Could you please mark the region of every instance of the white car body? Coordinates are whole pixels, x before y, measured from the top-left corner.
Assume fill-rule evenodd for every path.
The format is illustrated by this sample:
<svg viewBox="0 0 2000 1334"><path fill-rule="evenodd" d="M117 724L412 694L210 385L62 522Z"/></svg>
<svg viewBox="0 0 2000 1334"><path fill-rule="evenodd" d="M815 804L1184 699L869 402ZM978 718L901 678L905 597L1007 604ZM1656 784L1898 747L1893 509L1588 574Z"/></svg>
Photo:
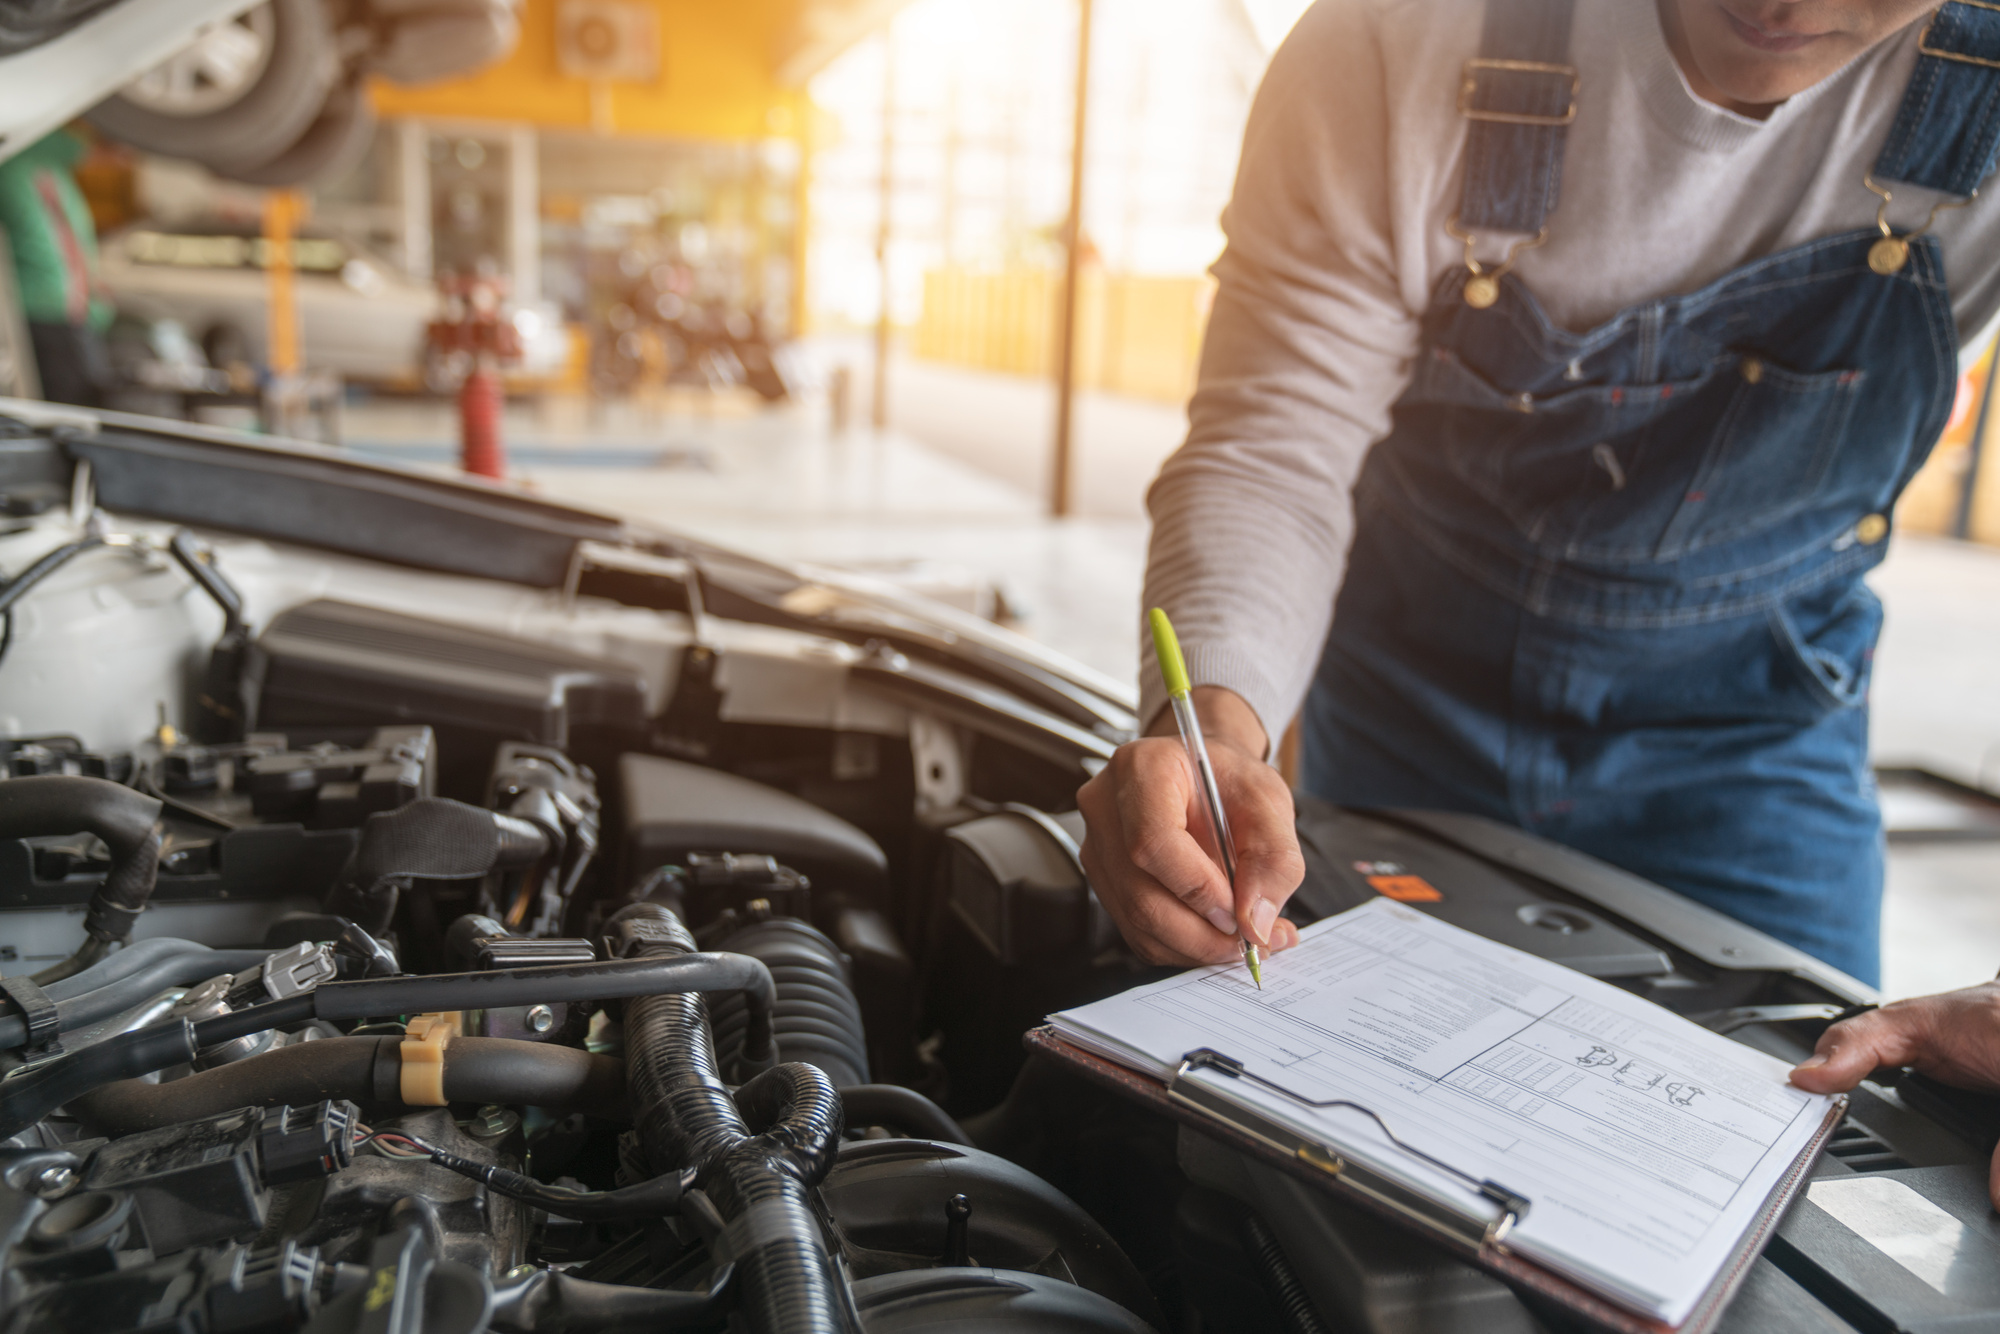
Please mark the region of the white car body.
<svg viewBox="0 0 2000 1334"><path fill-rule="evenodd" d="M380 259L347 246L348 258L338 271L297 270L295 278L303 363L308 370L330 371L348 380L406 384L421 378L426 326L439 313L439 298L433 286L408 278ZM136 228L105 240L100 273L107 293L122 313L144 320L175 320L198 339L218 325L240 330L253 349L263 349L267 338L268 278L263 269L242 263L218 266L139 261L156 233ZM515 312L525 354L516 371L531 378L559 374L569 359L569 334L554 309L533 308Z"/></svg>
<svg viewBox="0 0 2000 1334"><path fill-rule="evenodd" d="M254 7L258 0L123 0L50 41L0 59L0 160L13 155L196 41L213 24L228 21Z"/></svg>

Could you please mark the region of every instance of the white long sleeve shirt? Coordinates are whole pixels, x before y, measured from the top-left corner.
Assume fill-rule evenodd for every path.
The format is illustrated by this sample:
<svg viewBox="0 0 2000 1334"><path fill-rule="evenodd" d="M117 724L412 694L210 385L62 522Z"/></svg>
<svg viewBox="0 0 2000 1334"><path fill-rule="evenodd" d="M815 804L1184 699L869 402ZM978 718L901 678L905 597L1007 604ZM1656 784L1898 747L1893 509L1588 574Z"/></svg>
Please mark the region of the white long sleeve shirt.
<svg viewBox="0 0 2000 1334"><path fill-rule="evenodd" d="M1229 687L1251 703L1274 741L1300 708L1327 634L1352 532L1351 489L1368 449L1386 434L1418 348L1420 318L1442 273L1464 262L1463 246L1444 230L1459 206L1466 127L1456 102L1462 63L1478 54L1484 0L1318 0L1274 58L1250 118L1236 188L1223 222L1228 237L1185 444L1165 464L1147 499L1154 523L1144 598L1171 614L1195 684ZM1759 257L1825 235L1872 226L1879 200L1862 185L1891 127L1916 62L1919 21L1757 122L1700 100L1668 50L1653 0L1578 0L1571 53L1583 79L1548 243L1521 255L1515 272L1558 324L1585 331L1633 304L1698 288ZM2000 304L2000 197L1941 213L1937 222L1961 345L1985 328ZM1899 234L1919 225L1939 195L1902 186L1888 214ZM1146 645L1141 717L1152 719L1165 701ZM1481 258L1497 259L1509 237L1484 239Z"/></svg>

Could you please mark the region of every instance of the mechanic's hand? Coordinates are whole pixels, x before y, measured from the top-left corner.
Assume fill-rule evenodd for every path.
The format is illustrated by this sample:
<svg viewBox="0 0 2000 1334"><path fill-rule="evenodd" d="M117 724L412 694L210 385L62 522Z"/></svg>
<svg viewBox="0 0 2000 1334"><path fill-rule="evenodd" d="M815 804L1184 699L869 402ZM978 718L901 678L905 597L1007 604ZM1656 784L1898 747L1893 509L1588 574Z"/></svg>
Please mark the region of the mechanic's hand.
<svg viewBox="0 0 2000 1334"><path fill-rule="evenodd" d="M1850 1090L1881 1066L1910 1067L1944 1084L1984 1091L2000 1090L2000 982L1992 982L1950 993L1899 1001L1831 1026L1820 1038L1814 1055L1792 1072L1790 1082L1810 1092L1828 1093ZM2000 1208L2000 1153L1996 1153L1989 1179L1989 1193Z"/></svg>
<svg viewBox="0 0 2000 1334"><path fill-rule="evenodd" d="M1235 845L1237 877L1234 898L1212 842L1195 777L1170 712L1163 712L1149 736L1120 748L1106 767L1078 792L1087 831L1081 854L1091 884L1134 951L1153 963L1220 963L1241 957L1236 932L1269 950L1285 949L1297 943L1297 929L1277 913L1303 879L1304 865L1295 834L1293 801L1284 780L1263 759L1269 741L1254 712L1241 697L1221 688L1203 687L1193 691Z"/></svg>

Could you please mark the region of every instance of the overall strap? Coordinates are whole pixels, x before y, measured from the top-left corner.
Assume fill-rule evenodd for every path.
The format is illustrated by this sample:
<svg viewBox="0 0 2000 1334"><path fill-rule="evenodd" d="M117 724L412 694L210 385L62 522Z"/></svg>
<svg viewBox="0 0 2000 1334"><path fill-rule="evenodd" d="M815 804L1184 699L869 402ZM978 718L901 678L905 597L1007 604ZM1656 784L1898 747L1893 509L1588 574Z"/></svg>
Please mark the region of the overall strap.
<svg viewBox="0 0 2000 1334"><path fill-rule="evenodd" d="M1471 123L1466 144L1463 192L1457 222L1465 228L1508 233L1540 234L1558 199L1568 125L1575 119L1579 75L1570 58L1570 39L1575 0L1487 0L1480 55L1464 65L1458 108Z"/></svg>
<svg viewBox="0 0 2000 1334"><path fill-rule="evenodd" d="M1994 169L2000 150L2000 5L1988 0L1950 0L1932 14L1919 38L1920 57L1892 129L1872 172L1875 180L1902 182L1962 198L1971 196Z"/></svg>

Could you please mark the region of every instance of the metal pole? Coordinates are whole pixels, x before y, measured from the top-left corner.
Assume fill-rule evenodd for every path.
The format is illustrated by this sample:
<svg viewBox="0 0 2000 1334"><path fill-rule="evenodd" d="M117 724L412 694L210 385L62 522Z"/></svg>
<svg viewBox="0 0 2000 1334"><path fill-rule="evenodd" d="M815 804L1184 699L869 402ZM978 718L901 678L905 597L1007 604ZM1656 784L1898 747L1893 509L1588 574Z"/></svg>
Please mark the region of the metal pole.
<svg viewBox="0 0 2000 1334"><path fill-rule="evenodd" d="M536 306L541 298L541 246L538 135L533 126L513 126L507 132L508 171L507 186L507 235L510 296L518 307Z"/></svg>
<svg viewBox="0 0 2000 1334"><path fill-rule="evenodd" d="M14 397L33 400L41 397L38 369L15 281L15 270L5 230L0 228L0 397Z"/></svg>
<svg viewBox="0 0 2000 1334"><path fill-rule="evenodd" d="M795 98L795 132L798 160L793 188L794 196L789 326L792 338L803 338L810 331L809 292L811 249L812 199L816 144L814 136L817 107L808 95Z"/></svg>
<svg viewBox="0 0 2000 1334"><path fill-rule="evenodd" d="M396 160L400 239L404 270L409 277L424 282L432 281L434 252L432 224L432 197L428 127L421 121L403 120L396 127Z"/></svg>
<svg viewBox="0 0 2000 1334"><path fill-rule="evenodd" d="M266 195L263 208L263 239L266 250L267 362L275 377L295 376L301 367L293 243L297 227L305 212L302 196L291 190L273 190Z"/></svg>
<svg viewBox="0 0 2000 1334"><path fill-rule="evenodd" d="M896 87L896 49L892 24L883 34L885 55L882 109L881 164L878 231L876 247L879 271L880 305L875 335L871 422L877 431L886 430L889 418L888 403L889 362L892 333L892 294L890 264L894 186Z"/></svg>
<svg viewBox="0 0 2000 1334"><path fill-rule="evenodd" d="M1983 459L1983 448L1995 391L1994 376L2000 372L2000 338L1996 338L1993 351L1989 354L1979 410L1968 446L1967 463L1951 535L1962 540L1970 538L1977 485Z"/></svg>
<svg viewBox="0 0 2000 1334"><path fill-rule="evenodd" d="M1072 443L1084 188L1087 142L1093 0L1078 0L1078 33L1069 209L1064 228L1065 270L1062 289L1057 365L1057 411L1053 452L1050 510L1054 517L1067 517L1072 511Z"/></svg>

